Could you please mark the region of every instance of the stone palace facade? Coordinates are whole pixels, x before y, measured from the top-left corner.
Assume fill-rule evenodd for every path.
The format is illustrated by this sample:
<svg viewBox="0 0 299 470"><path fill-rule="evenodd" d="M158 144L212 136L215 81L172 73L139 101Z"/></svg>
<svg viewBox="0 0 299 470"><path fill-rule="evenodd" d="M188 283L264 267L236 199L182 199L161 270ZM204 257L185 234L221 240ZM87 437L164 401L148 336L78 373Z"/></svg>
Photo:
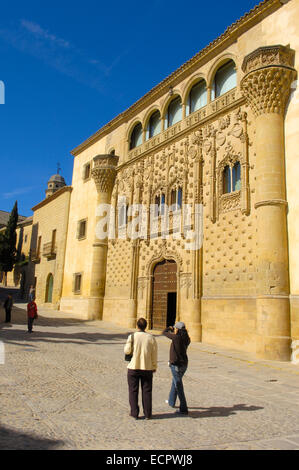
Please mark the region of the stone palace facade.
<svg viewBox="0 0 299 470"><path fill-rule="evenodd" d="M74 164L72 186L58 186L35 208L32 225L34 232L27 285L36 281L37 301L60 309L74 317L85 319L99 318L132 328L140 315L148 319L150 328L158 331L177 320L184 320L193 340L255 353L260 358L290 361L292 352L299 339L299 205L298 201L299 95L297 84L297 71L299 67L299 1L265 0L227 29L222 35L156 86L138 101L73 150ZM199 209L203 235L202 246L192 250L181 219L186 204L191 209L187 227L194 233ZM101 219L100 204L111 204L115 229L112 237L99 238L97 232ZM140 237L132 237L127 225L133 220L133 204L142 205L146 222ZM169 208L169 235L164 237L163 218ZM150 212L153 204L158 207L155 213Z"/></svg>

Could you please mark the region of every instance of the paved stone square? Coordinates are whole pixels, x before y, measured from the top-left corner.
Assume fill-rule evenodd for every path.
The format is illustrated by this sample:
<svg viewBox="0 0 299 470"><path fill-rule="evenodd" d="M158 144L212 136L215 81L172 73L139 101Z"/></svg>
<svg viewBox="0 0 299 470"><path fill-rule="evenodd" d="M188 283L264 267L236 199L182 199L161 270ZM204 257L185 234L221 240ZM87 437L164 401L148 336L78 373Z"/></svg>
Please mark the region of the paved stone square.
<svg viewBox="0 0 299 470"><path fill-rule="evenodd" d="M179 418L165 403L170 388L171 376L167 363L170 341L154 332L158 341L159 357L158 370L154 377L153 406L153 419L149 421L142 419L136 421L129 416L128 395L123 349L129 330L106 322L96 321L84 322L72 319L64 312L41 310L32 335L27 333L25 304L17 304L13 311L11 326L4 323L4 309L0 307L0 339L5 345L5 362L0 368L1 417L0 422L0 449L45 449L152 450L231 449L236 450L299 449L299 367L290 363L259 361L248 354L218 348L205 344L193 343L189 349L189 367L184 379L185 388L190 414Z"/></svg>

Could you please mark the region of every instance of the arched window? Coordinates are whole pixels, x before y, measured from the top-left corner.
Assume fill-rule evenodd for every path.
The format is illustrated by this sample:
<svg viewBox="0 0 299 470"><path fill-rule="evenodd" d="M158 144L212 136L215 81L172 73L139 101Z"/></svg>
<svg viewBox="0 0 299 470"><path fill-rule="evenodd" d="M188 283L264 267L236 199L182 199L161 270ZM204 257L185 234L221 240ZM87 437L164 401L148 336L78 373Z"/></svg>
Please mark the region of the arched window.
<svg viewBox="0 0 299 470"><path fill-rule="evenodd" d="M194 112L207 105L207 91L206 84L204 80L201 80L201 81L195 84L192 88L189 95L187 104L186 109L186 115L188 115Z"/></svg>
<svg viewBox="0 0 299 470"><path fill-rule="evenodd" d="M180 188L178 188L177 193L177 204L179 209L181 209L182 205L182 189Z"/></svg>
<svg viewBox="0 0 299 470"><path fill-rule="evenodd" d="M114 156L115 155L115 151L113 148L109 153L109 154Z"/></svg>
<svg viewBox="0 0 299 470"><path fill-rule="evenodd" d="M159 195L156 195L155 198L155 216L157 217L160 215L164 215L165 211L165 194L163 193Z"/></svg>
<svg viewBox="0 0 299 470"><path fill-rule="evenodd" d="M181 121L182 117L182 109L181 98L178 96L172 100L168 107L167 114L167 127L169 127L175 124L180 121Z"/></svg>
<svg viewBox="0 0 299 470"><path fill-rule="evenodd" d="M175 210L180 210L182 206L182 188L179 187L178 189L174 189L171 191L171 195L170 200L171 206L175 206Z"/></svg>
<svg viewBox="0 0 299 470"><path fill-rule="evenodd" d="M118 200L118 228L121 229L125 227L126 227L128 220L128 213L129 205L126 201L126 199L124 196L120 196Z"/></svg>
<svg viewBox="0 0 299 470"><path fill-rule="evenodd" d="M131 134L130 143L130 150L142 144L142 127L141 123L137 123L139 124L136 124Z"/></svg>
<svg viewBox="0 0 299 470"><path fill-rule="evenodd" d="M160 196L158 194L157 196L156 194L154 203L155 205L155 213L154 211L155 217L158 217L159 213L160 200Z"/></svg>
<svg viewBox="0 0 299 470"><path fill-rule="evenodd" d="M212 93L212 99L217 98L231 90L237 86L237 76L235 63L231 60L225 64L218 69L215 75L213 84Z"/></svg>
<svg viewBox="0 0 299 470"><path fill-rule="evenodd" d="M149 139L155 136L161 132L161 118L160 113L159 111L155 111L151 116L148 125L146 135L146 139Z"/></svg>
<svg viewBox="0 0 299 470"><path fill-rule="evenodd" d="M231 191L231 168L228 166L227 165L224 169L223 174L223 194L230 193Z"/></svg>
<svg viewBox="0 0 299 470"><path fill-rule="evenodd" d="M232 175L233 191L237 191L241 189L241 167L240 162L236 162L234 166L232 171Z"/></svg>
<svg viewBox="0 0 299 470"><path fill-rule="evenodd" d="M127 203L125 207L124 205L121 210L120 225L122 227L126 226L126 225L128 222L128 214L129 206Z"/></svg>
<svg viewBox="0 0 299 470"><path fill-rule="evenodd" d="M160 214L163 215L164 215L165 209L165 194L161 194L160 203Z"/></svg>
<svg viewBox="0 0 299 470"><path fill-rule="evenodd" d="M223 173L223 194L231 193L232 192L241 190L241 167L240 162L236 162L232 168L228 165L224 168Z"/></svg>
<svg viewBox="0 0 299 470"><path fill-rule="evenodd" d="M171 192L171 205L177 204L176 203L176 190L173 189Z"/></svg>

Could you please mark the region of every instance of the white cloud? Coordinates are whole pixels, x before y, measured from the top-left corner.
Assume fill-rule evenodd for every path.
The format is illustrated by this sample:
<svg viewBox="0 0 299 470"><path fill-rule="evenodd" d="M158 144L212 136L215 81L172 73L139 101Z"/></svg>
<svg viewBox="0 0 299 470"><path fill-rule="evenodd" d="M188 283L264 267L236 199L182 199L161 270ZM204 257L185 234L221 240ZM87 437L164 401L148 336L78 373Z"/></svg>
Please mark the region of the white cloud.
<svg viewBox="0 0 299 470"><path fill-rule="evenodd" d="M70 47L70 43L67 41L63 39L59 38L53 34L49 33L48 31L44 29L38 24L31 21L26 20L22 19L24 20L21 20L21 26L31 33L39 37L54 43L59 47L68 48Z"/></svg>
<svg viewBox="0 0 299 470"><path fill-rule="evenodd" d="M10 192L3 193L3 198L6 199L10 199L15 197L16 196L24 194L31 192L35 188L31 186L32 187L25 187L17 188L15 189Z"/></svg>
<svg viewBox="0 0 299 470"><path fill-rule="evenodd" d="M75 80L80 83L92 88L103 94L107 94L107 85L109 88L109 83L107 79L111 74L113 69L117 66L120 61L128 52L127 50L111 59L110 66L103 63L100 58L90 56L87 52L78 48L69 41L56 35L35 22L26 19L22 19L15 25L11 25L11 28L0 29L0 37L15 48L40 60L61 73Z"/></svg>

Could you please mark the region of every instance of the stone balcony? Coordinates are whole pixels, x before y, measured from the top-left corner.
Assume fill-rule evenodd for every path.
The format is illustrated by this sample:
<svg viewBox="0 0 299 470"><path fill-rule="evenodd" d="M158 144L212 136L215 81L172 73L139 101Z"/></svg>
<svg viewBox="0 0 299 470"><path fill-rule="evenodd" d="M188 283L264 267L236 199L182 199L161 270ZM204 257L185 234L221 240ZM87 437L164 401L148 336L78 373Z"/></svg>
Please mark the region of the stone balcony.
<svg viewBox="0 0 299 470"><path fill-rule="evenodd" d="M40 254L39 252L35 250L31 250L30 256L30 260L34 263L39 263L40 261Z"/></svg>
<svg viewBox="0 0 299 470"><path fill-rule="evenodd" d="M56 257L57 250L57 246L55 245L51 242L43 244L43 248L42 255L48 259L52 259Z"/></svg>

